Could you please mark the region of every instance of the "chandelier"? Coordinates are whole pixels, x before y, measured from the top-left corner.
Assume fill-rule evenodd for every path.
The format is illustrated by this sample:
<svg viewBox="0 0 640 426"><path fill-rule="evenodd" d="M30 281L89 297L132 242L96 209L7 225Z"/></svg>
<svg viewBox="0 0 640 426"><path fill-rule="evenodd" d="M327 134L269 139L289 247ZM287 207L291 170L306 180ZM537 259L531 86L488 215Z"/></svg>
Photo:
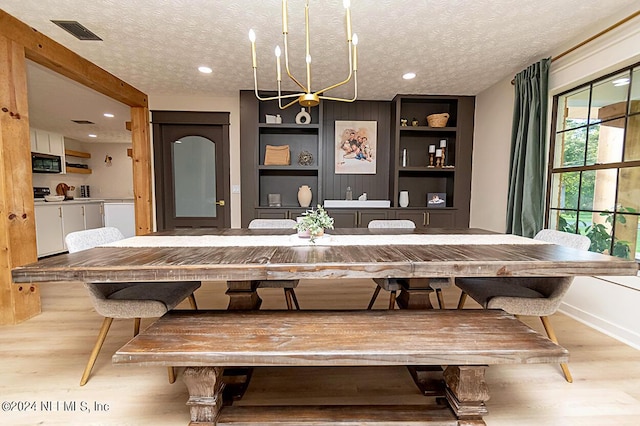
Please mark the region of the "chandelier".
<svg viewBox="0 0 640 426"><path fill-rule="evenodd" d="M357 50L358 38L356 33L352 35L350 5L350 0L342 0L346 11L346 24L348 51L349 72L347 77L342 81L314 92L311 85L311 64L309 22L309 0L306 1L305 9L306 85L292 75L289 64L288 45L288 23L287 0L282 0L282 32L283 36L285 69L288 76L302 91L294 94L282 94L281 89L282 78L281 61L282 50L277 45L275 49L276 66L277 96L267 97L260 97L258 90L257 63L255 42L256 36L252 28L249 32L249 37L251 42L252 60L255 93L257 98L262 101L278 100L279 109L284 109L297 103L304 107L310 107L317 106L321 99L345 102L354 102L357 97ZM325 92L348 83L353 78L354 84L354 98L348 99L326 96ZM296 98L283 106L282 100Z"/></svg>

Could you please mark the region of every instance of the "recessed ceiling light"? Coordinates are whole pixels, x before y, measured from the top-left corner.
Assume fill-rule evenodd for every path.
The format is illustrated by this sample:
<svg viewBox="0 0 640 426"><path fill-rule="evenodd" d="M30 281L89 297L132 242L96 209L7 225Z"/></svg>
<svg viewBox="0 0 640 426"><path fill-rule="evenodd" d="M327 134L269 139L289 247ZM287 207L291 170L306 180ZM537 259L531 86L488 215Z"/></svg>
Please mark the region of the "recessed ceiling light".
<svg viewBox="0 0 640 426"><path fill-rule="evenodd" d="M408 80L412 79L416 77L416 74L412 72L408 72L410 73L405 73L402 77L403 79Z"/></svg>
<svg viewBox="0 0 640 426"><path fill-rule="evenodd" d="M209 67L204 66L200 66L199 68L198 66L198 70L202 73L208 74L212 73L212 69Z"/></svg>
<svg viewBox="0 0 640 426"><path fill-rule="evenodd" d="M621 86L628 85L630 82L630 78L626 77L624 78L617 79L612 81L612 84L615 86Z"/></svg>
<svg viewBox="0 0 640 426"><path fill-rule="evenodd" d="M114 114L108 113L104 113L103 115L108 118L113 118L114 116Z"/></svg>
<svg viewBox="0 0 640 426"><path fill-rule="evenodd" d="M89 134L88 136L92 138L96 138L98 136L94 134Z"/></svg>

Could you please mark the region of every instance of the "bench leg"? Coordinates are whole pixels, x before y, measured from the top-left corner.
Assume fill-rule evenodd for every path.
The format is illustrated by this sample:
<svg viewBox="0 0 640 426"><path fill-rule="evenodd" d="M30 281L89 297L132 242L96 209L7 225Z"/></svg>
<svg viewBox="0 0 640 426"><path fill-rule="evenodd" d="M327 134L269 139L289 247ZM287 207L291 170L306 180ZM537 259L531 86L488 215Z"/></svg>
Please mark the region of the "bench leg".
<svg viewBox="0 0 640 426"><path fill-rule="evenodd" d="M446 385L445 396L446 400L458 419L466 425L485 425L482 417L488 413L485 403L489 398L488 388L485 379L485 374L486 366L449 366L445 369L444 376L444 380Z"/></svg>
<svg viewBox="0 0 640 426"><path fill-rule="evenodd" d="M183 379L189 391L189 399L187 404L190 408L191 418L190 426L215 426L222 406L222 393L224 386L222 379L223 368L219 367L187 367L184 372Z"/></svg>

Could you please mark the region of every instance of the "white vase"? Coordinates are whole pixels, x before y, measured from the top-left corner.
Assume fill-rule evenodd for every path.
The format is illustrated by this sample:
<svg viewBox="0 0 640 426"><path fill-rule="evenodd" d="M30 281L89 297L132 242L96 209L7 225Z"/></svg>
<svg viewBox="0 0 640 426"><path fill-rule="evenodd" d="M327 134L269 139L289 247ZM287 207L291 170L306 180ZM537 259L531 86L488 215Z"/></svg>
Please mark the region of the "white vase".
<svg viewBox="0 0 640 426"><path fill-rule="evenodd" d="M399 203L400 207L407 207L409 204L409 196L408 191L401 191L399 197Z"/></svg>
<svg viewBox="0 0 640 426"><path fill-rule="evenodd" d="M299 189L298 194L298 200L301 207L309 207L312 199L312 193L310 187L306 185L302 185Z"/></svg>
<svg viewBox="0 0 640 426"><path fill-rule="evenodd" d="M310 124L311 122L311 118L310 113L306 112L305 108L301 108L301 110L296 116L295 120L297 124Z"/></svg>

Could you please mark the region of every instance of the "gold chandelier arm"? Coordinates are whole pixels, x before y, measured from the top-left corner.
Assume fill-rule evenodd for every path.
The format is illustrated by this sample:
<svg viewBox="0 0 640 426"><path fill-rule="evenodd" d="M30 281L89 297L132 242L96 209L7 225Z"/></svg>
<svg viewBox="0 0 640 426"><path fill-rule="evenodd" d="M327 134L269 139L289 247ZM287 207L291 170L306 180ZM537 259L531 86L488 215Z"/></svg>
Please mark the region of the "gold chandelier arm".
<svg viewBox="0 0 640 426"><path fill-rule="evenodd" d="M298 97L304 94L305 93L299 93L286 95L282 95L267 97L261 97L259 94L258 87L257 72L257 68L253 68L254 78L254 89L257 100L258 98L260 101L264 101L277 100L291 98L295 97L297 102Z"/></svg>
<svg viewBox="0 0 640 426"><path fill-rule="evenodd" d="M283 110L293 105L298 103L299 102L297 98L295 99L286 105L284 106L283 107L279 101L279 107L282 111ZM298 96L302 94L297 95Z"/></svg>
<svg viewBox="0 0 640 426"><path fill-rule="evenodd" d="M349 99L340 98L332 97L321 95L319 97L320 99L337 101L346 102L354 102L357 98L357 71L353 71L354 85L354 94L353 98ZM329 89L324 89L327 90Z"/></svg>
<svg viewBox="0 0 640 426"><path fill-rule="evenodd" d="M315 93L318 95L320 95L325 92L343 85L347 83L351 80L353 74L352 59L351 41L349 39L348 43L349 59L349 74L346 79L341 82L334 84Z"/></svg>
<svg viewBox="0 0 640 426"><path fill-rule="evenodd" d="M289 65L288 54L288 50L287 33L283 33L284 41L284 51L285 63L285 67L287 74L305 93L309 93L308 89L293 76L290 71Z"/></svg>

